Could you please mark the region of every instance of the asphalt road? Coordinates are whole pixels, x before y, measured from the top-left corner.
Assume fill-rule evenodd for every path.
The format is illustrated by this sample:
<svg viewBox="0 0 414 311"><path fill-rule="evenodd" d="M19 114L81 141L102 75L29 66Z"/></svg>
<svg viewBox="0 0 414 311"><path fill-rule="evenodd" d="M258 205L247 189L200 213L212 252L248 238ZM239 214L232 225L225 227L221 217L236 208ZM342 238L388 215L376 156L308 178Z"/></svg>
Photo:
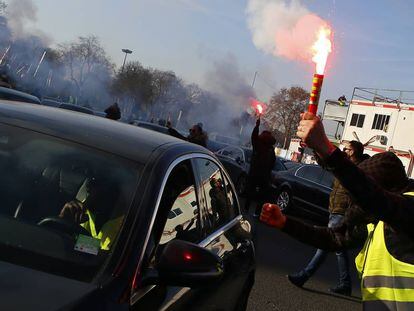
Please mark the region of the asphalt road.
<svg viewBox="0 0 414 311"><path fill-rule="evenodd" d="M327 260L317 273L307 282L303 288L298 288L289 282L286 275L300 270L314 256L315 249L299 242L277 230L260 223L255 219L251 219L254 232L257 255L257 262L256 281L251 293L248 307L248 311L259 310L297 310L339 310L343 311L352 310L361 310L359 283L353 261L357 252L350 252L351 270L353 281L353 290L352 297L330 294L327 289L336 285L338 277L336 257L333 253L329 255Z"/></svg>

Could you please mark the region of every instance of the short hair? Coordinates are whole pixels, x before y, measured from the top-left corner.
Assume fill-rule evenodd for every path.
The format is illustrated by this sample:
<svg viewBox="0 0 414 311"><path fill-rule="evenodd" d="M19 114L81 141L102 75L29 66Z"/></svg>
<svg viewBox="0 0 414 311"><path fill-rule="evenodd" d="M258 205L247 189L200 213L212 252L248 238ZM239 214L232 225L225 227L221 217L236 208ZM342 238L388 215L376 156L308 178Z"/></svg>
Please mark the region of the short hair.
<svg viewBox="0 0 414 311"><path fill-rule="evenodd" d="M354 152L354 156L358 159L362 159L363 158L364 150L364 146L361 142L354 140L353 140L349 142L349 143Z"/></svg>

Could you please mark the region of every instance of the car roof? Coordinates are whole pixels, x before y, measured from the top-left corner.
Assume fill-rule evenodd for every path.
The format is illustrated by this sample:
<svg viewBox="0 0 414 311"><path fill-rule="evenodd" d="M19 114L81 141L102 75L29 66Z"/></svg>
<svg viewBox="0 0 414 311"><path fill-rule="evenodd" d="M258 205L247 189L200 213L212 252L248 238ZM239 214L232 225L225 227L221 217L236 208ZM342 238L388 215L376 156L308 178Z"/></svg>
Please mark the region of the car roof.
<svg viewBox="0 0 414 311"><path fill-rule="evenodd" d="M88 146L121 156L140 163L146 163L154 150L164 145L181 145L185 144L190 151L197 152L207 153L204 148L164 134L112 120L91 115L45 106L22 103L18 105L10 101L0 100L0 123L12 125L36 131Z"/></svg>
<svg viewBox="0 0 414 311"><path fill-rule="evenodd" d="M8 100L12 101L25 102L29 103L40 104L40 101L37 97L27 93L4 87L0 87L0 99Z"/></svg>

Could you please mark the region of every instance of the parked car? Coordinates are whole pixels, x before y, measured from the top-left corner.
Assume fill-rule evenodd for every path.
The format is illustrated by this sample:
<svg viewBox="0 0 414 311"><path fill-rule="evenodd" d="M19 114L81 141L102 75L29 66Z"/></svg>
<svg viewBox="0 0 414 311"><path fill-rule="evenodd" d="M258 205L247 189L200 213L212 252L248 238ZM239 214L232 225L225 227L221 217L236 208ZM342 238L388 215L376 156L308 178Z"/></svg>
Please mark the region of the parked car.
<svg viewBox="0 0 414 311"><path fill-rule="evenodd" d="M249 148L230 145L226 147L217 151L216 155L225 167L229 173L232 179L236 186L237 191L240 196L244 196L246 194L248 177L253 150ZM277 156L276 159L273 170L273 174L277 172L286 170L286 168L279 158Z"/></svg>
<svg viewBox="0 0 414 311"><path fill-rule="evenodd" d="M90 109L85 107L79 106L72 104L66 103L62 103L57 107L63 109L70 110L87 114L94 115L94 114L93 110Z"/></svg>
<svg viewBox="0 0 414 311"><path fill-rule="evenodd" d="M35 104L40 104L40 102L39 98L30 94L13 89L4 87L0 87L0 99L13 101L30 103Z"/></svg>
<svg viewBox="0 0 414 311"><path fill-rule="evenodd" d="M329 214L328 208L329 206L329 195L332 190L332 186L334 178L332 174L321 167L317 165L302 165L283 171L279 172L273 175L273 186L276 190L276 203L281 209L285 213L294 208L299 208L317 217L320 222L325 222Z"/></svg>
<svg viewBox="0 0 414 311"><path fill-rule="evenodd" d="M62 102L55 99L47 98L43 98L41 102L42 105L53 107L59 107L62 103Z"/></svg>
<svg viewBox="0 0 414 311"><path fill-rule="evenodd" d="M201 309L244 310L254 281L254 250L249 223L241 214L235 188L221 163L206 148L151 131L105 119L48 107L34 110L32 105L0 101L0 247L0 267L2 274L0 310L161 310L191 310L196 306Z"/></svg>
<svg viewBox="0 0 414 311"><path fill-rule="evenodd" d="M148 129L161 133L169 135L168 128L164 126L159 125L154 123L142 121L139 121L135 120L137 121L132 121L131 125L135 125L139 127Z"/></svg>

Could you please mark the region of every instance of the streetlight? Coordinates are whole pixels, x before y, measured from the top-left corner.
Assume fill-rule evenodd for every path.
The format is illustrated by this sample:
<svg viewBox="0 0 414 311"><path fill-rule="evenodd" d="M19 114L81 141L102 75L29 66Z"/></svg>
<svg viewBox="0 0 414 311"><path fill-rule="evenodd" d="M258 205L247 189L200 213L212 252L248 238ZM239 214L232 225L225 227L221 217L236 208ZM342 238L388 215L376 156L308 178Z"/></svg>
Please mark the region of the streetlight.
<svg viewBox="0 0 414 311"><path fill-rule="evenodd" d="M125 55L122 68L122 72L123 72L126 60L128 54L132 54L133 51L128 49L122 49L122 52L126 53L125 54Z"/></svg>

